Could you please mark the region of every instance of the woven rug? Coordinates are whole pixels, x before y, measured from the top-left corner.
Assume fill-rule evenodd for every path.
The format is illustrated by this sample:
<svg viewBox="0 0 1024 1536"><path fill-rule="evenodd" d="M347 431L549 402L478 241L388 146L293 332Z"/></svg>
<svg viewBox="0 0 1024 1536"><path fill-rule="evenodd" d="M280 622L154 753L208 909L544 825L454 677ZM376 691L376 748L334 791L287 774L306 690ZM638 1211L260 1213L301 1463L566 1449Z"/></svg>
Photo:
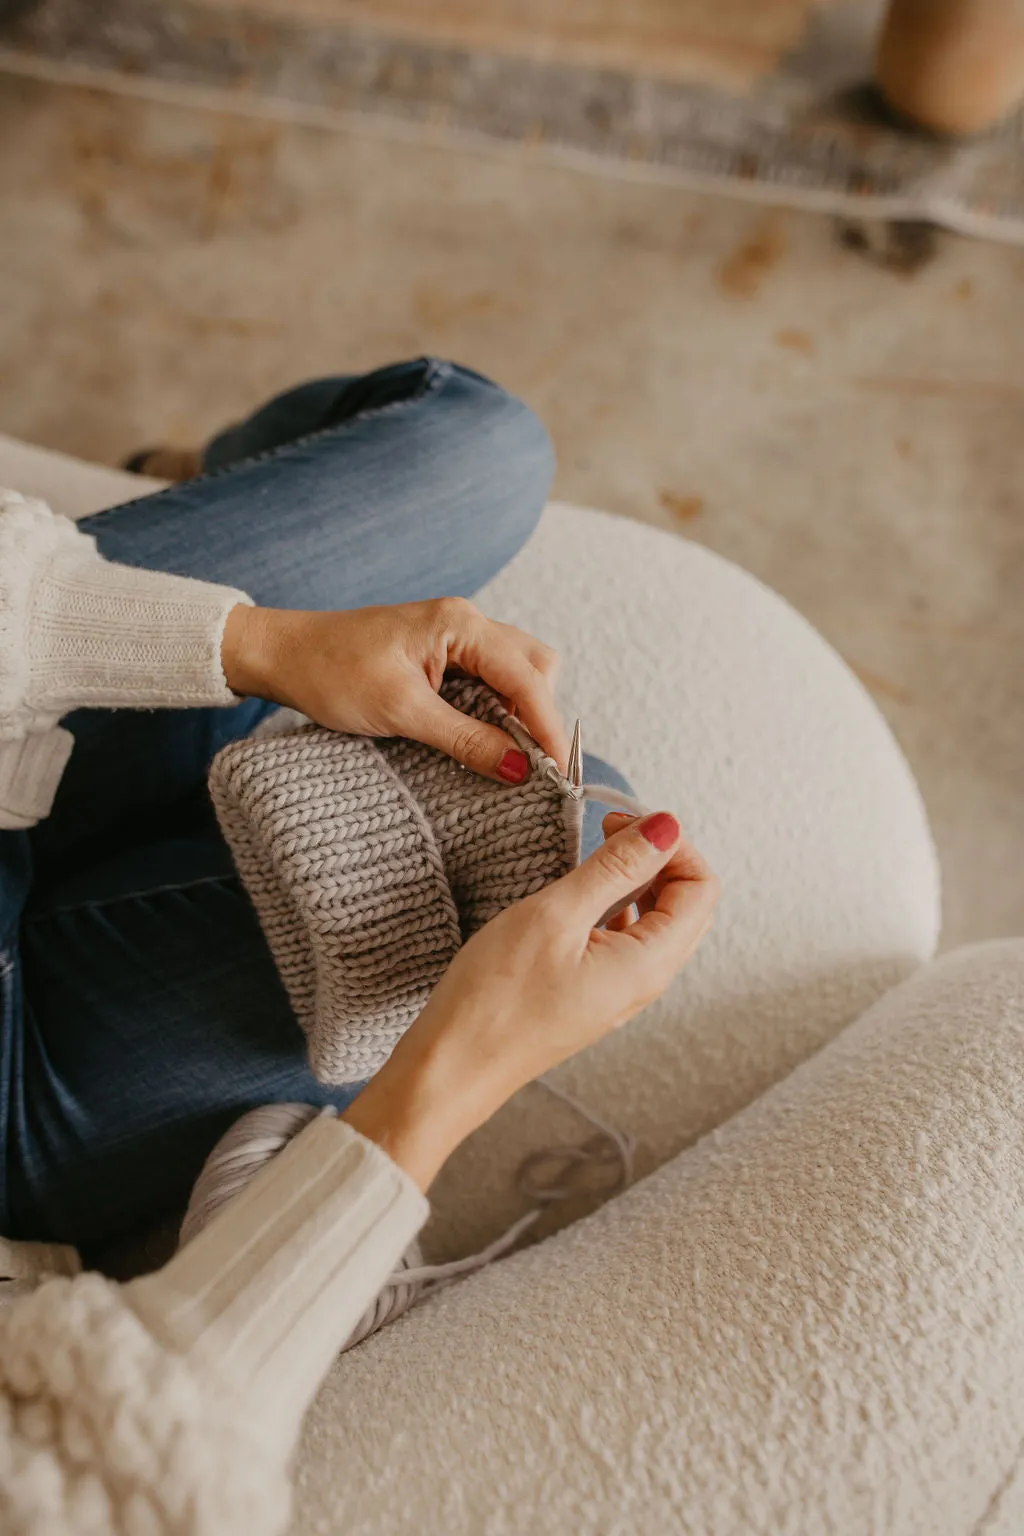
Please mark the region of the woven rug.
<svg viewBox="0 0 1024 1536"><path fill-rule="evenodd" d="M870 86L872 40L879 8L869 0L814 10L804 36L773 70L742 91L542 57L469 48L299 13L179 0L19 0L13 17L0 25L0 68L151 95L197 97L220 108L346 126L481 139L636 177L655 178L778 204L817 208L849 217L935 223L969 234L1024 244L1024 115L983 137L956 144L893 121Z"/></svg>

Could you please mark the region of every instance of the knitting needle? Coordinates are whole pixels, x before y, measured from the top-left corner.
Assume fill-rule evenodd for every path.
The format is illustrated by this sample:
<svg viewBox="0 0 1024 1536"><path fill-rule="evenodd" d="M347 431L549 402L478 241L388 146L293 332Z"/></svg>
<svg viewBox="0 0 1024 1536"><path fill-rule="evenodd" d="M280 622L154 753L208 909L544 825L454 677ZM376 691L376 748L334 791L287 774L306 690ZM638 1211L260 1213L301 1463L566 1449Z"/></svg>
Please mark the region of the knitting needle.
<svg viewBox="0 0 1024 1536"><path fill-rule="evenodd" d="M568 762L567 779L574 788L581 789L583 784L583 767L581 733L581 721L578 717L575 723ZM605 913L596 926L602 927L611 919L635 904L650 888L650 881L621 901L617 903Z"/></svg>
<svg viewBox="0 0 1024 1536"><path fill-rule="evenodd" d="M581 736L581 720L577 718L575 724L568 762L567 778L574 788L581 788L583 783L583 774Z"/></svg>

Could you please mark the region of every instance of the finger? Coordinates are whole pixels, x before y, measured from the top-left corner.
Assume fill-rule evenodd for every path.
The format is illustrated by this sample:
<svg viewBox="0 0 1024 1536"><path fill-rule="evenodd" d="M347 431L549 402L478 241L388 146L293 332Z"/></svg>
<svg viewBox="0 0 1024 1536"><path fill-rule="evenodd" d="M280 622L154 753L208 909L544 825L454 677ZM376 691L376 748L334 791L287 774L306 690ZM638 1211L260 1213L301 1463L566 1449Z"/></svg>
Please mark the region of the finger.
<svg viewBox="0 0 1024 1536"><path fill-rule="evenodd" d="M609 812L602 818L602 830L606 840L620 830L633 822L637 818L624 812Z"/></svg>
<svg viewBox="0 0 1024 1536"><path fill-rule="evenodd" d="M721 891L720 882L696 850L689 849L695 857L688 865L692 872L700 871L699 875L665 879L657 893L655 904L622 934L616 936L619 942L634 945L638 967L661 989L695 951L713 924L715 910Z"/></svg>
<svg viewBox="0 0 1024 1536"><path fill-rule="evenodd" d="M664 868L646 886L636 904L645 903L652 909L656 904L657 892L666 880L671 880L679 874L680 860L685 860L686 866L694 877L699 877L701 867L709 872L709 864L698 851L686 842L686 833L680 829L680 841L683 845L671 858ZM612 837L626 826L632 826L641 818L624 811L608 811L600 823L605 839Z"/></svg>
<svg viewBox="0 0 1024 1536"><path fill-rule="evenodd" d="M651 892L651 884L631 893L632 899L628 897L614 904L597 925L612 931L624 931L645 911L651 910L656 902ZM603 818L602 827L606 839L638 819L626 812L610 812Z"/></svg>
<svg viewBox="0 0 1024 1536"><path fill-rule="evenodd" d="M466 634L454 636L449 644L449 660L484 681L507 700L526 728L547 754L553 758L564 772L568 766L569 740L554 698L551 677L529 657L538 642L510 626L500 625L479 616L468 628Z"/></svg>
<svg viewBox="0 0 1024 1536"><path fill-rule="evenodd" d="M534 667L554 685L561 668L561 659L557 651L529 633L515 626L498 621L488 619L484 621L495 630L504 634L513 645L520 649Z"/></svg>
<svg viewBox="0 0 1024 1536"><path fill-rule="evenodd" d="M624 908L607 919L604 925L610 932L625 932L637 919L638 915L637 904L628 902Z"/></svg>
<svg viewBox="0 0 1024 1536"><path fill-rule="evenodd" d="M710 933L713 929L715 924L715 916L713 911L702 926L694 944L694 948L697 948Z"/></svg>
<svg viewBox="0 0 1024 1536"><path fill-rule="evenodd" d="M661 812L632 822L616 832L580 866L550 888L553 898L563 904L568 920L578 925L581 938L585 943L591 929L630 903L671 862L681 838L681 830L675 818L668 813Z"/></svg>
<svg viewBox="0 0 1024 1536"><path fill-rule="evenodd" d="M403 733L445 753L467 768L490 779L513 785L521 784L528 778L530 771L529 759L508 735L496 727L466 715L447 703L425 685L422 699L404 722Z"/></svg>
<svg viewBox="0 0 1024 1536"><path fill-rule="evenodd" d="M636 903L627 900L615 904L598 926L604 927L613 932L623 932L635 922L639 914ZM602 819L602 829L606 840L617 831L632 823L636 818L624 812L610 812Z"/></svg>

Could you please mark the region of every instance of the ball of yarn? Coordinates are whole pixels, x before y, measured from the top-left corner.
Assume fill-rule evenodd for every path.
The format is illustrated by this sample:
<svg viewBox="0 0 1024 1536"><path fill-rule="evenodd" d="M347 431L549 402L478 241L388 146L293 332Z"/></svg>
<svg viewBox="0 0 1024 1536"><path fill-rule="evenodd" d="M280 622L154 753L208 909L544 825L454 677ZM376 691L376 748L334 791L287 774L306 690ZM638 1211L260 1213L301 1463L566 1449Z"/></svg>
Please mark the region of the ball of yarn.
<svg viewBox="0 0 1024 1536"><path fill-rule="evenodd" d="M179 1246L184 1246L202 1231L218 1212L243 1191L260 1170L274 1158L319 1114L335 1112L300 1103L273 1103L249 1111L231 1126L208 1156L195 1185L180 1229ZM342 1348L349 1349L409 1309L426 1289L428 1278L417 1275L424 1261L417 1241L409 1245L382 1291L361 1317Z"/></svg>
<svg viewBox="0 0 1024 1536"><path fill-rule="evenodd" d="M544 1206L580 1192L573 1174L592 1169L600 1174L605 1196L617 1193L633 1181L635 1141L632 1135L619 1129L545 1076L534 1084L570 1107L591 1125L596 1134L582 1145L543 1147L530 1154L522 1163L516 1185L535 1205L483 1251L443 1264L426 1264L417 1241L410 1243L375 1301L366 1310L341 1349L348 1350L440 1288L482 1268L510 1251L521 1235L537 1220ZM317 1116L337 1112L299 1103L277 1103L259 1107L243 1115L215 1145L201 1170L180 1229L179 1246L193 1240L224 1206L241 1193L258 1172Z"/></svg>
<svg viewBox="0 0 1024 1536"><path fill-rule="evenodd" d="M314 1106L300 1103L272 1103L251 1110L234 1123L216 1144L208 1156L193 1189L179 1234L180 1246L190 1242L210 1221L217 1212L242 1192L256 1174L322 1111Z"/></svg>

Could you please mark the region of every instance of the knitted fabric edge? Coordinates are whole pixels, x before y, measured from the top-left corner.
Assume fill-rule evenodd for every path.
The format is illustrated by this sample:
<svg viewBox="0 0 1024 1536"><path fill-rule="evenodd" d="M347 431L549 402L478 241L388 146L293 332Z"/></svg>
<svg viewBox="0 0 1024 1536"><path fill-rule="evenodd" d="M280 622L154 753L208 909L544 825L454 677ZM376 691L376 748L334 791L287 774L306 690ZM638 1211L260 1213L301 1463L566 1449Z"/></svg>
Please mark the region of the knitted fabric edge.
<svg viewBox="0 0 1024 1536"><path fill-rule="evenodd" d="M498 785L464 770L439 751L405 739L374 740L337 733L309 724L232 743L216 757L210 771L210 791L219 821L308 1044L311 1068L323 1082L360 1082L376 1071L420 1012L466 937L500 911L576 866L579 859L583 808L578 793L491 690L475 680L451 677L444 682L442 696L466 714L502 727L529 753L532 775L523 786Z"/></svg>

